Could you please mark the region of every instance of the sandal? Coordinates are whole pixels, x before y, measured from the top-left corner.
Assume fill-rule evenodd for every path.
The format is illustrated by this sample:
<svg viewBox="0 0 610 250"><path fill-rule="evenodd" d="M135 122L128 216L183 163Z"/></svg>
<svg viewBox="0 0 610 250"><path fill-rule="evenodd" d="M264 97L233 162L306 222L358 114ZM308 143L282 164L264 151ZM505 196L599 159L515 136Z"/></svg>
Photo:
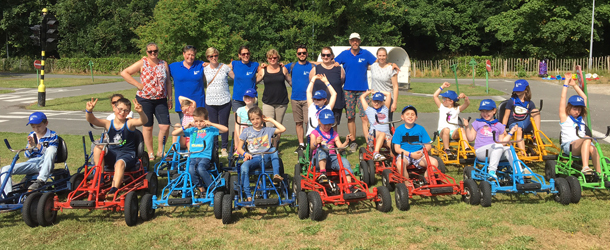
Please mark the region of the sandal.
<svg viewBox="0 0 610 250"><path fill-rule="evenodd" d="M149 153L148 157L149 155L149 161L154 161L156 157L155 157L153 153Z"/></svg>
<svg viewBox="0 0 610 250"><path fill-rule="evenodd" d="M581 171L583 173L593 172L593 170L587 166L588 167L583 167Z"/></svg>

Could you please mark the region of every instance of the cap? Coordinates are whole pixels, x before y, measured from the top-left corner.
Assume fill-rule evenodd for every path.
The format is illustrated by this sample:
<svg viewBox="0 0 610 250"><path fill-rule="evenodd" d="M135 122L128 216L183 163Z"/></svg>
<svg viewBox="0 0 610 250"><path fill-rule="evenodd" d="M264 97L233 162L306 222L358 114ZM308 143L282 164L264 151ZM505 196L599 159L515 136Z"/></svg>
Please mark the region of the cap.
<svg viewBox="0 0 610 250"><path fill-rule="evenodd" d="M46 115L44 113L40 112L33 112L29 117L29 121L26 125L26 126L32 124L40 124L43 120L47 119Z"/></svg>
<svg viewBox="0 0 610 250"><path fill-rule="evenodd" d="M479 110L492 110L496 108L496 103L491 99L485 99L480 102Z"/></svg>
<svg viewBox="0 0 610 250"><path fill-rule="evenodd" d="M325 99L327 98L327 94L326 91L322 90L319 90L315 92L313 96L313 99Z"/></svg>
<svg viewBox="0 0 610 250"><path fill-rule="evenodd" d="M372 100L377 101L383 101L385 100L385 96L384 94L380 92L377 92L373 95Z"/></svg>
<svg viewBox="0 0 610 250"><path fill-rule="evenodd" d="M350 33L349 40L350 40L355 38L361 40L361 38L359 34L357 33L352 33L351 35Z"/></svg>
<svg viewBox="0 0 610 250"><path fill-rule="evenodd" d="M448 90L444 93L440 94L441 97L443 97L451 99L453 101L458 101L458 97L457 93L451 90Z"/></svg>
<svg viewBox="0 0 610 250"><path fill-rule="evenodd" d="M515 92L519 92L524 91L529 84L526 80L522 79L520 79L516 81L515 82L513 90Z"/></svg>
<svg viewBox="0 0 610 250"><path fill-rule="evenodd" d="M318 120L319 119L321 123L326 125L329 124L333 124L335 123L335 119L333 111L329 109L324 109L322 110L321 110L318 116Z"/></svg>
<svg viewBox="0 0 610 250"><path fill-rule="evenodd" d="M404 114L405 111L411 109L409 110L413 110L415 113L417 117L417 110L414 106L410 105L408 105L404 107L401 114Z"/></svg>
<svg viewBox="0 0 610 250"><path fill-rule="evenodd" d="M568 103L572 105L573 106L586 106L583 98L578 95L574 95L569 98Z"/></svg>
<svg viewBox="0 0 610 250"><path fill-rule="evenodd" d="M244 96L247 96L252 98L256 98L257 96L257 92L254 88L250 88L245 91Z"/></svg>

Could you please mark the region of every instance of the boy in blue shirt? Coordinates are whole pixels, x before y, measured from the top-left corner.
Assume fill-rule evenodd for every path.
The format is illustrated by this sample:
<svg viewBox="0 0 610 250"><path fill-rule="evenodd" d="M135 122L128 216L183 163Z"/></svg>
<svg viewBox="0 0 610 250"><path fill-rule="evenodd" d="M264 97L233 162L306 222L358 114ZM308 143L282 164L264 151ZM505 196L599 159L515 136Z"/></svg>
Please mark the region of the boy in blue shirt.
<svg viewBox="0 0 610 250"><path fill-rule="evenodd" d="M212 179L208 172L212 166L211 161L212 157L213 139L221 133L228 132L228 128L222 125L210 122L208 119L208 112L204 107L199 107L194 110L193 115L194 120L185 127L179 128L172 132L172 136L184 136L190 138L189 147L191 152L202 151L205 142L205 148L202 152L191 154L189 158L190 163L189 173L194 184L199 190L202 195L205 193L205 189L211 185ZM200 177L203 181L203 186L200 180Z"/></svg>
<svg viewBox="0 0 610 250"><path fill-rule="evenodd" d="M392 143L397 154L398 154L396 165L402 167L406 178L408 178L407 166L411 165L415 166L418 170L425 170L429 163L434 166L438 165L437 159L431 157L429 158L430 162L425 159L423 151L423 147L425 146L428 151L431 149L431 139L426 131L422 126L415 123L417 119L417 111L415 107L408 105L403 108L401 118L406 123L395 129L394 135L392 139ZM405 137L406 136L415 136L419 137L418 143L425 143L424 145L416 145L409 144Z"/></svg>

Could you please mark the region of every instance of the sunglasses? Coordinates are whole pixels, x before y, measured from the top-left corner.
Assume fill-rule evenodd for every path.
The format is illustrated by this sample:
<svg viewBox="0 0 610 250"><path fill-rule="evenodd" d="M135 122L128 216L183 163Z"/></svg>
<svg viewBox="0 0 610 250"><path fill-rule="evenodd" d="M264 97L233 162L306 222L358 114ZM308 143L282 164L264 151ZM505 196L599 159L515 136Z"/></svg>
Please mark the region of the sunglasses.
<svg viewBox="0 0 610 250"><path fill-rule="evenodd" d="M333 55L331 54L321 54L321 57L330 57Z"/></svg>
<svg viewBox="0 0 610 250"><path fill-rule="evenodd" d="M114 105L118 102L116 101L112 101L111 104Z"/></svg>
<svg viewBox="0 0 610 250"><path fill-rule="evenodd" d="M279 58L277 57L268 57L268 60L273 60L271 59L276 60Z"/></svg>
<svg viewBox="0 0 610 250"><path fill-rule="evenodd" d="M297 52L297 55L307 55L307 52Z"/></svg>
<svg viewBox="0 0 610 250"><path fill-rule="evenodd" d="M248 56L251 54L249 53L241 53L241 56Z"/></svg>
<svg viewBox="0 0 610 250"><path fill-rule="evenodd" d="M207 56L207 58L218 58L219 55L210 55L212 56Z"/></svg>
<svg viewBox="0 0 610 250"><path fill-rule="evenodd" d="M150 54L157 53L158 53L158 48L157 50L152 50L146 52Z"/></svg>
<svg viewBox="0 0 610 250"><path fill-rule="evenodd" d="M131 111L128 109L118 109L116 110L120 113L127 113Z"/></svg>

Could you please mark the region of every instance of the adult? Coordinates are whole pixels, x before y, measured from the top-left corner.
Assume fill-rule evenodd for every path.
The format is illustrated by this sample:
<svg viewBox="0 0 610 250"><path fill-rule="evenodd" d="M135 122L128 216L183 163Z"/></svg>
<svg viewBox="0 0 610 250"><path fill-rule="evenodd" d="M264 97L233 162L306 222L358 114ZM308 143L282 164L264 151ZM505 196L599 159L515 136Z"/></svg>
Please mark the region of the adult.
<svg viewBox="0 0 610 250"><path fill-rule="evenodd" d="M163 145L163 137L168 136L170 121L169 110L172 106L172 100L171 96L172 90L172 84L168 80L169 72L166 62L158 58L159 49L155 43L149 43L146 47L147 56L130 66L121 72L121 76L130 84L138 88L136 95L136 99L141 106L148 119L143 128L142 132L146 148L149 153L149 158L151 161L155 159L153 144L152 127L154 124L153 115L155 116L159 125L157 156L161 157L163 153L162 151ZM140 74L140 82L138 82L131 76L139 72Z"/></svg>
<svg viewBox="0 0 610 250"><path fill-rule="evenodd" d="M361 39L359 33L352 33L349 37L349 43L351 48L340 53L334 60L343 66L346 72L344 89L346 105L345 105L347 120L348 118L348 127L352 140L349 145L351 151L355 152L358 146L355 141L356 135L356 127L355 120L356 116L355 109L357 104L359 110L359 114L362 121L363 133L366 137L368 129L368 121L366 117L361 103L358 101L360 96L367 90L369 89L367 78L367 70L369 65L373 64L376 60L375 56L367 50L360 49Z"/></svg>
<svg viewBox="0 0 610 250"><path fill-rule="evenodd" d="M343 86L345 82L345 72L343 68L334 62L334 53L330 47L323 47L321 53L322 63L314 67L310 72L310 78L319 74L325 75L327 79L337 94L336 101L332 109L335 119L335 125L334 130L338 132L337 128L340 123L342 115L342 111L346 106ZM329 93L327 87L320 79L316 79L314 84L313 93L319 90L324 90Z"/></svg>
<svg viewBox="0 0 610 250"><path fill-rule="evenodd" d="M208 66L204 67L204 72L207 83L207 88L205 100L209 119L212 123L216 123L228 127L229 116L231 109L231 95L228 83L228 76L231 71L229 66L218 62L219 52L216 48L211 47L206 50L206 56L209 62ZM228 132L221 133L221 157L228 157L227 149L228 143ZM218 140L214 140L215 144Z"/></svg>
<svg viewBox="0 0 610 250"><path fill-rule="evenodd" d="M294 122L296 123L296 131L299 145L295 151L296 154L300 150L305 150L304 135L304 121L307 125L307 117L308 111L306 91L309 81L310 72L314 66L314 65L307 60L308 54L307 47L302 44L297 46L297 51L296 53L298 61L293 63L290 63L285 66L292 79L292 83L291 104Z"/></svg>
<svg viewBox="0 0 610 250"><path fill-rule="evenodd" d="M370 66L372 83L371 84L371 88L376 91L383 91L390 92L392 100L391 105L389 111L389 120L391 121L393 117L393 112L397 109L398 86L397 78L398 72L394 69L392 65L387 62L387 50L384 48L379 48L376 53L377 57L377 61Z"/></svg>
<svg viewBox="0 0 610 250"><path fill-rule="evenodd" d="M281 124L287 108L289 101L287 90L285 82L291 83L291 78L287 69L279 64L280 56L277 50L271 49L266 53L268 64L267 66L258 70L256 82L264 81L264 86L265 86L262 97L263 105L263 116L274 119ZM278 148L278 143L281 136L279 133L274 142L274 147ZM273 122L267 122L266 127L273 127Z"/></svg>
<svg viewBox="0 0 610 250"><path fill-rule="evenodd" d="M204 62L199 60L195 60L197 50L193 45L188 45L183 48L183 61L175 62L169 65L170 74L174 82L175 94L175 98L177 101L179 96L183 96L195 101L198 107L205 107L204 75ZM176 101L175 110L179 115L181 122L184 115L182 111L180 103Z"/></svg>
<svg viewBox="0 0 610 250"><path fill-rule="evenodd" d="M233 112L236 112L238 108L242 107L246 105L243 100L243 96L246 90L252 88L256 88L256 78L257 72L259 65L257 62L251 62L250 59L251 54L249 48L246 46L241 46L238 51L239 61L231 61L231 70L229 76L234 79L232 102L232 108Z"/></svg>

